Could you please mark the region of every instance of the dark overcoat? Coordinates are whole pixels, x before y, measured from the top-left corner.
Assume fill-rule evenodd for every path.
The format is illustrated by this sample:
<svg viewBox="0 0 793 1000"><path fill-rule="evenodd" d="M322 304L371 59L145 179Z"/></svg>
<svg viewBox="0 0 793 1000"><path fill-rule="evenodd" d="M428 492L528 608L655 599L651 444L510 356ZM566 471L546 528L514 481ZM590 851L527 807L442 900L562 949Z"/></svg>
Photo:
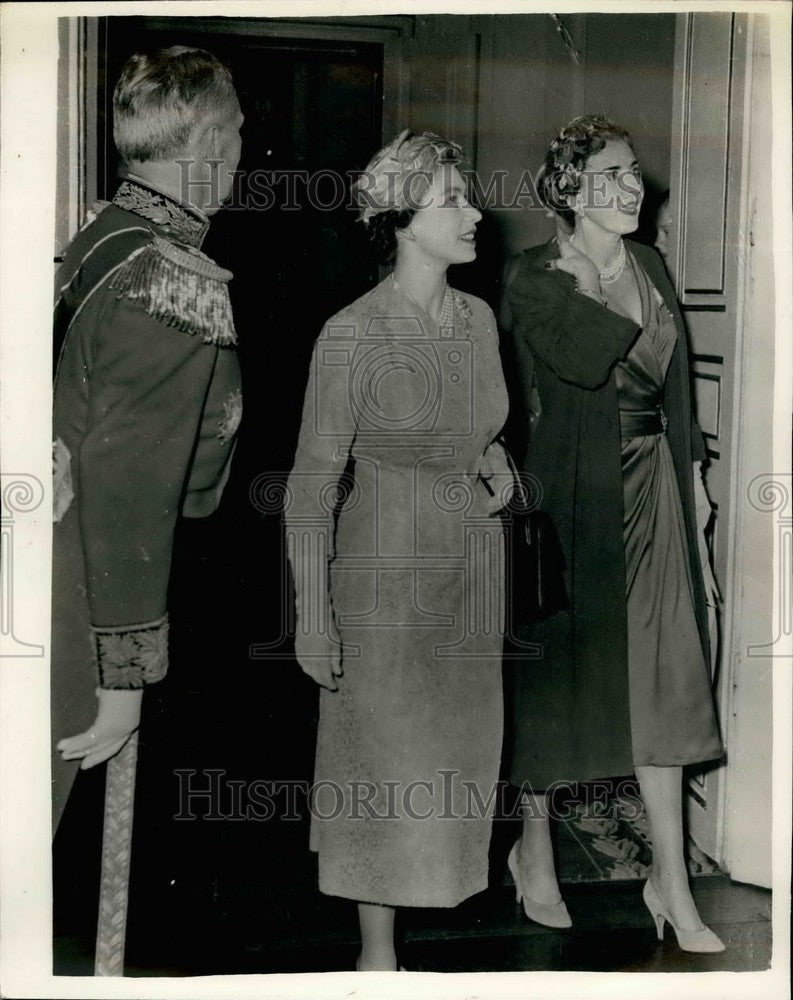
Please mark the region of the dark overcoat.
<svg viewBox="0 0 793 1000"><path fill-rule="evenodd" d="M573 277L563 271L544 267L559 252L555 240L519 254L508 271L506 307L514 366L512 384L517 387L516 411L525 417L539 399L541 414L526 444L517 444L520 468L536 477L542 493L541 505L555 520L567 564L565 572L572 608L534 626L530 639L543 645L541 658L518 661L513 669L511 780L544 789L557 781L577 781L628 773L633 769L629 707L621 449L615 366L627 354L641 328L577 291ZM667 435L682 498L698 628L707 663L708 637L704 586L698 555L692 462L705 458L702 436L693 418L685 328L673 289L656 251L632 241L626 243L662 297L675 320L678 340L667 371L662 406L668 420Z"/></svg>

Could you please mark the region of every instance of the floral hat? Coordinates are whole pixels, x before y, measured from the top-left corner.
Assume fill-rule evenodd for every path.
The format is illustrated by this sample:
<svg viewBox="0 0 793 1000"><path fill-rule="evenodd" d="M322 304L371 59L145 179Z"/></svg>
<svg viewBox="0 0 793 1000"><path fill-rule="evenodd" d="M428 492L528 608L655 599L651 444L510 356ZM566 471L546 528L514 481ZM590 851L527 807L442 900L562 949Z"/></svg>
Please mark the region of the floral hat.
<svg viewBox="0 0 793 1000"><path fill-rule="evenodd" d="M359 220L368 224L372 216L383 212L417 208L430 185L434 173L441 164L455 165L461 161L461 146L430 132L417 133L407 128L374 156L352 187L352 193L360 209Z"/></svg>
<svg viewBox="0 0 793 1000"><path fill-rule="evenodd" d="M566 193L565 189L576 187L578 182L583 164L590 153L590 148L587 142L576 136L563 131L550 145L550 153L555 167L556 179L556 186L560 193Z"/></svg>

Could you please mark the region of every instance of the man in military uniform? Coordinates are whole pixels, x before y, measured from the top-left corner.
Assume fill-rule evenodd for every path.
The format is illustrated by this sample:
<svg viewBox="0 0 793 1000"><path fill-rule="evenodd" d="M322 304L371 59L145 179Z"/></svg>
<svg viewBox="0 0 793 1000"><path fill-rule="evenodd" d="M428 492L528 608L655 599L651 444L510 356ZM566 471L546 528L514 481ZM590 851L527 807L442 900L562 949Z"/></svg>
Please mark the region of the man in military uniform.
<svg viewBox="0 0 793 1000"><path fill-rule="evenodd" d="M177 517L204 517L217 508L227 476L241 410L240 378L228 286L231 275L199 251L212 215L230 193L240 154L242 116L229 71L208 52L179 46L129 59L114 92L114 139L124 163L123 180L111 203L99 203L70 246L56 281L55 337L61 346L54 391L54 514L52 692L53 736L62 757L53 762L53 818L56 826L78 766L92 767L119 752L138 725L143 687L164 677L168 663L168 619L166 598Z"/></svg>

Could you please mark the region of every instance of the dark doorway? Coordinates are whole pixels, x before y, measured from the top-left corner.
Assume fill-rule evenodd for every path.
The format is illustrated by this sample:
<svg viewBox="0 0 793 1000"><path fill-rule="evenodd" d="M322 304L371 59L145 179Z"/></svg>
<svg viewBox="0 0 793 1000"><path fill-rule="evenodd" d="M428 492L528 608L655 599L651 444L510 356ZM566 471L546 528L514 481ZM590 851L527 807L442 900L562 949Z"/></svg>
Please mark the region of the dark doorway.
<svg viewBox="0 0 793 1000"><path fill-rule="evenodd" d="M112 91L124 63L132 52L179 44L208 48L231 69L244 115L242 160L232 205L215 216L205 249L234 272L236 318L243 330L256 325L258 339L274 339L263 333L263 318L276 311L300 314L301 322L322 322L369 287L378 277L348 198L350 174L362 168L381 143L383 50L381 44L260 36L246 33L246 23L229 20L226 34L213 22L211 31L197 29L203 19L121 18L106 18L104 57L100 66L99 163L100 197L111 197L117 181L118 159L112 141Z"/></svg>

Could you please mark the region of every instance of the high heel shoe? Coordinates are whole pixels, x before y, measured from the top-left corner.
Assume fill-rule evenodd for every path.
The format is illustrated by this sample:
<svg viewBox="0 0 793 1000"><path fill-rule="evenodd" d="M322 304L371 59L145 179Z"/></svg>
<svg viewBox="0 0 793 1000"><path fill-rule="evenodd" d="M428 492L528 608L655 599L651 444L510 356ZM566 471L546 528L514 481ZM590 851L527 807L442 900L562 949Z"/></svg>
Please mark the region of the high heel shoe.
<svg viewBox="0 0 793 1000"><path fill-rule="evenodd" d="M649 878L643 889L643 899L649 911L655 922L659 941L663 941L664 925L665 920L671 926L676 935L679 947L684 951L694 953L717 953L725 951L725 945L713 931L703 925L702 929L693 931L684 930L676 926L672 920L668 910Z"/></svg>
<svg viewBox="0 0 793 1000"><path fill-rule="evenodd" d="M517 902L523 902L523 909L528 918L545 926L562 929L572 927L572 922L565 904L561 899L556 903L550 904L537 902L528 896L522 886L517 860L518 841L513 845L507 860L508 868L513 878L515 885Z"/></svg>

